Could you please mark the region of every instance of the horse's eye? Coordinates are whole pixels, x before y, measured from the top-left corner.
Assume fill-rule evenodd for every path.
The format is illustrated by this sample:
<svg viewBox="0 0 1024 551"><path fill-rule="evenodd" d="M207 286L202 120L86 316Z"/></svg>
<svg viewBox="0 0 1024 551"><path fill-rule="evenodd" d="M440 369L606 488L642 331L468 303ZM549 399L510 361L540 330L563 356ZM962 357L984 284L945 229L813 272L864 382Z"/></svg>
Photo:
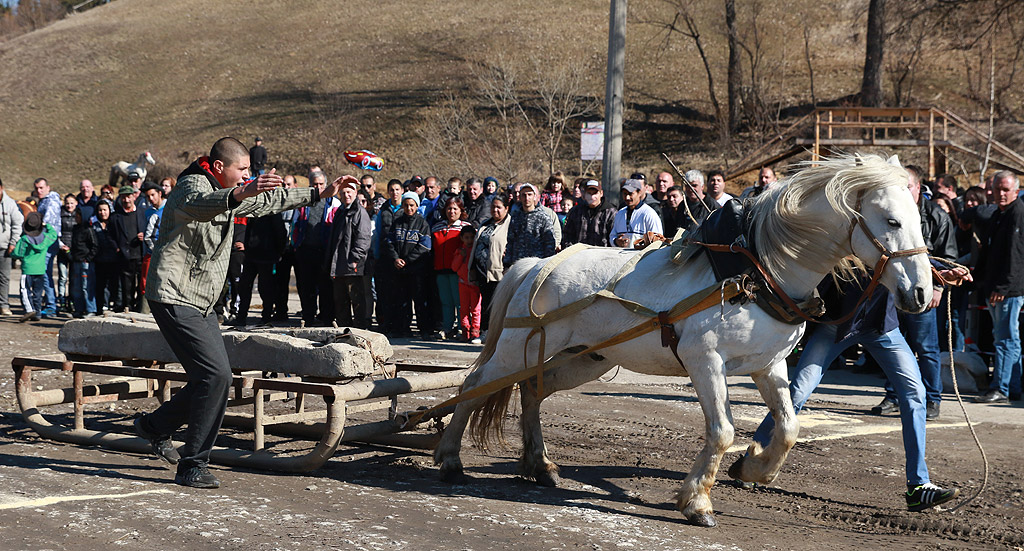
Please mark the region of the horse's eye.
<svg viewBox="0 0 1024 551"><path fill-rule="evenodd" d="M896 228L900 228L901 226L901 222L895 219L891 218L887 220L887 222L890 227Z"/></svg>

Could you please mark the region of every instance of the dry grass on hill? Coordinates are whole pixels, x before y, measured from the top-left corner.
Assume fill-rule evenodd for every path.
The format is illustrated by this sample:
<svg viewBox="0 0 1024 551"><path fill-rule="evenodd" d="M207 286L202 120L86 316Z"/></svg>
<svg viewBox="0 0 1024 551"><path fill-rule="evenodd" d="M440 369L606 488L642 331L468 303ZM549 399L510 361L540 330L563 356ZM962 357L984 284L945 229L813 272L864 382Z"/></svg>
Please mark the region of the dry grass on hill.
<svg viewBox="0 0 1024 551"><path fill-rule="evenodd" d="M424 158L427 114L448 97L464 97L476 91L475 75L500 55L514 63L541 60L553 67L584 63L590 96L602 97L608 4L607 0L455 2L269 0L262 2L179 0L119 0L0 44L0 169L9 186L27 188L32 178L44 174L58 190L69 191L82 176L104 182L111 164L150 149L159 162L154 175L175 174L219 136L264 137L273 163L287 171L300 171L312 163L332 165L342 149L369 147L389 161L380 178L403 177L438 164ZM627 46L627 130L624 155L626 169L659 167L658 154L665 150L689 166L708 168L740 158L747 141L727 149L715 146L704 71L692 43L677 35L667 40L651 22L672 19L667 4L651 0L632 1ZM758 20L762 30L766 94L781 106L808 102L809 85L799 28L811 23L817 97L830 99L856 92L863 48L863 2L846 0L833 4L798 0L765 4ZM725 40L718 1L704 0L695 7L724 97ZM962 103L956 82L924 70L920 87L928 101ZM578 169L572 157L578 143L571 136L562 154L567 171ZM539 159L532 177L541 176Z"/></svg>

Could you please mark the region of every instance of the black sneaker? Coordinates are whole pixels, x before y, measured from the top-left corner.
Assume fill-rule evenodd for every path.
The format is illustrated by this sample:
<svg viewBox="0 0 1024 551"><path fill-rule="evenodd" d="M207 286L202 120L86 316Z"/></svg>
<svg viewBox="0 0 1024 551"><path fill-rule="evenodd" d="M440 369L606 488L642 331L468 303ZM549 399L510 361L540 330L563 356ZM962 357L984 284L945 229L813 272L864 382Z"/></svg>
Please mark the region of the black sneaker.
<svg viewBox="0 0 1024 551"><path fill-rule="evenodd" d="M998 390L989 390L984 394L975 398L975 403L1006 403L1009 401L1008 397Z"/></svg>
<svg viewBox="0 0 1024 551"><path fill-rule="evenodd" d="M919 512L927 509L947 502L957 497L959 493L959 489L945 489L931 483L927 483L908 490L905 495L908 511L913 512Z"/></svg>
<svg viewBox="0 0 1024 551"><path fill-rule="evenodd" d="M209 470L205 463L201 463L184 469L179 468L175 478L175 483L181 485L195 488L208 489L219 488L220 482Z"/></svg>
<svg viewBox="0 0 1024 551"><path fill-rule="evenodd" d="M894 413L898 413L900 409L898 402L895 401L889 398L884 398L881 403L870 410L870 413L874 415L884 415Z"/></svg>
<svg viewBox="0 0 1024 551"><path fill-rule="evenodd" d="M926 420L933 420L939 418L940 414L940 406L939 402L927 402L926 407Z"/></svg>
<svg viewBox="0 0 1024 551"><path fill-rule="evenodd" d="M152 433L145 429L142 423L143 415L135 419L134 424L134 428L137 435L150 442L154 454L160 459L171 466L177 465L181 457L174 447L171 439L169 436Z"/></svg>

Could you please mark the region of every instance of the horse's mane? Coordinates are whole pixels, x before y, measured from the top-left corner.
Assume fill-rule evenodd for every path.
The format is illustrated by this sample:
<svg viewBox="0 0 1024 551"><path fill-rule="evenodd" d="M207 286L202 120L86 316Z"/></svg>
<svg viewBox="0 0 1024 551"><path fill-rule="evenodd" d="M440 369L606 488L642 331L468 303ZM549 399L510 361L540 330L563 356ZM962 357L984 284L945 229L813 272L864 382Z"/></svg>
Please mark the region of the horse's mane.
<svg viewBox="0 0 1024 551"><path fill-rule="evenodd" d="M819 268L824 259L834 255L841 239L829 234L828 225L807 214L806 207L814 196L823 193L835 214L850 223L859 215L854 209L858 195L862 192L892 186L908 186L908 175L902 167L890 163L879 155L841 155L813 162L802 162L800 170L759 196L751 207L751 219L754 231L754 240L761 262L773 277L778 277L788 263L795 262L811 269ZM853 266L850 261L844 259L836 269L841 274L849 274Z"/></svg>

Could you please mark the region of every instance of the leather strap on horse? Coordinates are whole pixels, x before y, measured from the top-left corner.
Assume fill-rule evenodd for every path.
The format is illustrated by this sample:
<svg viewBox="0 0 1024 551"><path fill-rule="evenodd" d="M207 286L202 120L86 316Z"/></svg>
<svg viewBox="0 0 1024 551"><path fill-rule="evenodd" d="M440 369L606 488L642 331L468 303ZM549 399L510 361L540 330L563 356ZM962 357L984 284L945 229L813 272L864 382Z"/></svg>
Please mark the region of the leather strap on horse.
<svg viewBox="0 0 1024 551"><path fill-rule="evenodd" d="M538 377L538 396L542 396L542 378L545 371L553 369L581 356L629 341L656 330L662 329L662 339L666 338L664 327L679 321L722 302L727 301L744 292L738 280L733 279L709 286L677 303L672 309L660 313L621 333L566 357L544 361L542 347L538 364L462 392L450 399L429 409L418 411L410 415L402 427L414 426L425 416L437 410L449 407L468 400L484 396L534 377ZM538 327L531 331L530 338L537 332L541 334L543 343L543 327ZM672 347L677 359L679 358L674 346ZM679 337L675 337L677 346Z"/></svg>
<svg viewBox="0 0 1024 551"><path fill-rule="evenodd" d="M658 313L658 321L661 331L662 346L671 350L675 358L688 377L685 365L678 354L679 339L672 322L669 317L669 312L663 311Z"/></svg>

